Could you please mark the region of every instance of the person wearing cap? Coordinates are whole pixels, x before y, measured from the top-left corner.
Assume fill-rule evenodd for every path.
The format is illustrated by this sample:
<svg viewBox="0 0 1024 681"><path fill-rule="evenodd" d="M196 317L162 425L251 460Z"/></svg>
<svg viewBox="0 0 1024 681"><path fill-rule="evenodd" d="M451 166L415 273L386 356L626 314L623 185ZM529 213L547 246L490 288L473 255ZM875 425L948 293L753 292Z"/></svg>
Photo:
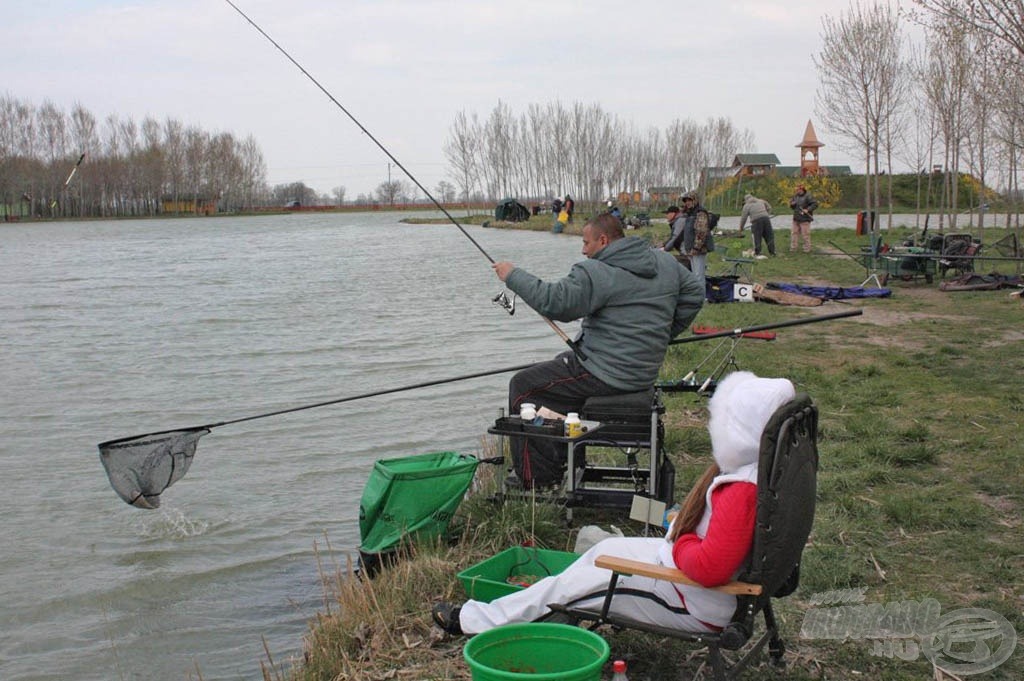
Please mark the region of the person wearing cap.
<svg viewBox="0 0 1024 681"><path fill-rule="evenodd" d="M749 217L751 221L751 230L753 238L755 257L765 258L761 254L763 240L770 255L776 256L773 230L770 218L772 207L768 202L751 194L746 193L739 226L740 233Z"/></svg>
<svg viewBox="0 0 1024 681"><path fill-rule="evenodd" d="M682 233L678 236L674 231L663 246L663 250L679 249L681 254L689 259L689 266L691 270L698 278L703 287L705 281L707 254L714 250L714 243L709 222L708 212L701 206L695 192L689 191L682 196L683 209L682 214L684 219Z"/></svg>
<svg viewBox="0 0 1024 681"><path fill-rule="evenodd" d="M804 253L810 253L812 249L810 235L811 223L813 219L813 212L818 208L818 203L807 191L805 185L801 184L797 186L796 192L789 201L789 205L793 210L793 222L791 231L790 252L796 252L798 247L798 241L802 239Z"/></svg>
<svg viewBox="0 0 1024 681"><path fill-rule="evenodd" d="M682 243L684 229L686 217L678 206L672 205L667 208L665 213L670 229L670 233L668 238L660 250L669 251L673 249L679 250ZM682 256L678 259L689 269L689 259Z"/></svg>
<svg viewBox="0 0 1024 681"><path fill-rule="evenodd" d="M658 626L695 632L715 632L729 622L736 608L736 596L709 589L732 581L752 547L756 515L759 452L762 433L774 412L795 397L795 388L787 378L761 378L750 372L733 372L720 381L708 404L710 434L713 462L690 491L665 537L612 537L599 542L559 574L547 577L520 591L486 602L471 600L461 605L440 603L432 607L432 621L451 635L476 634L504 624L535 621L548 616L550 602L600 611L608 589L610 572L593 564L599 555L611 555L680 569L700 586L681 585L644 576L624 575L617 582L611 613Z"/></svg>

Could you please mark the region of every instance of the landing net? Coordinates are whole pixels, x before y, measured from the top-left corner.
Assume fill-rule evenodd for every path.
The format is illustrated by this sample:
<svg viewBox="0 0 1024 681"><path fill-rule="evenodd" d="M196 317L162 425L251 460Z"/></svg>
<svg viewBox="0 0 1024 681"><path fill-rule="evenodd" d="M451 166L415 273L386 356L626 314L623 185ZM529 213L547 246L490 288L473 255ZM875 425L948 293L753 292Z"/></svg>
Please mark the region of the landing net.
<svg viewBox="0 0 1024 681"><path fill-rule="evenodd" d="M206 426L188 429L162 432L108 441L99 444L100 458L113 488L126 503L144 509L154 509L160 506L160 494L171 485L185 475L191 465L199 439L210 431Z"/></svg>

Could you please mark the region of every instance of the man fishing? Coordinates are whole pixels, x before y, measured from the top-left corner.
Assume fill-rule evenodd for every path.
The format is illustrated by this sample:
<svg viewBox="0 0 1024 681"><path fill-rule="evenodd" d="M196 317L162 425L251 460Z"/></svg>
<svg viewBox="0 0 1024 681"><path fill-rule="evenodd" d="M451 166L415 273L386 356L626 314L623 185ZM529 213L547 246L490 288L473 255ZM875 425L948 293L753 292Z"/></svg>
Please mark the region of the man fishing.
<svg viewBox="0 0 1024 681"><path fill-rule="evenodd" d="M548 283L507 261L495 262L492 267L500 280L542 316L562 322L582 318L581 332L573 342L577 352L569 351L514 374L509 386L509 413L518 413L520 404L528 401L560 413L579 412L588 397L643 391L651 387L656 380L670 341L689 326L704 302L704 288L698 279L666 252L653 250L645 240L624 236L621 221L608 213L593 218L583 227L583 261L576 263L566 277ZM566 446L549 441L513 437L511 442L514 471L526 488L547 487L560 483L567 459Z"/></svg>

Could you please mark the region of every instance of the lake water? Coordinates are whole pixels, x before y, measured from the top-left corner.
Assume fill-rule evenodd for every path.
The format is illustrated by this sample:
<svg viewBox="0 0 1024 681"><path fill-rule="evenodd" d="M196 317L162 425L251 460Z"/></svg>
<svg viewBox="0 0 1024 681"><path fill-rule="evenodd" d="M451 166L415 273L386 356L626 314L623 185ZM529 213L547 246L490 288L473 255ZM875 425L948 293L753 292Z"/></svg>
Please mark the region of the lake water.
<svg viewBox="0 0 1024 681"><path fill-rule="evenodd" d="M159 511L130 508L112 492L95 446L107 439L238 418L369 392L547 359L564 346L537 314L524 307L511 318L489 301L502 288L485 258L454 225L404 226L396 213L259 217L0 225L0 342L4 377L0 400L0 518L0 677L6 681L145 679L259 679L264 637L277 663L301 653L301 637L322 602L316 550L328 568L358 547L358 501L374 460L440 450L478 453L487 426L505 401L508 373L216 428L201 441L189 474L166 492ZM538 276L559 277L580 257L579 237L466 227L491 256L527 264Z"/></svg>

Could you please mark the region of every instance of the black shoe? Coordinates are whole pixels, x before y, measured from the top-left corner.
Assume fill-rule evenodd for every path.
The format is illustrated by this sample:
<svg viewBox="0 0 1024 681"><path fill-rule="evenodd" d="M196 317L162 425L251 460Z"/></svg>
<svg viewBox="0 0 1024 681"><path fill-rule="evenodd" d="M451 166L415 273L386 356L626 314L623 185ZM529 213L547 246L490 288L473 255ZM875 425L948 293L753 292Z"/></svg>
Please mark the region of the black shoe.
<svg viewBox="0 0 1024 681"><path fill-rule="evenodd" d="M434 623L446 633L456 636L463 635L459 618L461 607L450 603L442 602L433 606L432 611L432 618Z"/></svg>

